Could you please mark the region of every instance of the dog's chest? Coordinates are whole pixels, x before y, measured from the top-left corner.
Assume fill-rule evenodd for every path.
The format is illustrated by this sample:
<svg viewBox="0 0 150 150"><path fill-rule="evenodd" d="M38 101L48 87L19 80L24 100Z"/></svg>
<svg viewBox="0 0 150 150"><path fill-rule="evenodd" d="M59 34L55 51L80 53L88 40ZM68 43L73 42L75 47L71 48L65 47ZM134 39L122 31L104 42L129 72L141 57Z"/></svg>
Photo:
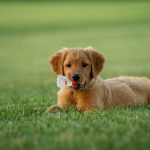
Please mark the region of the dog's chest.
<svg viewBox="0 0 150 150"><path fill-rule="evenodd" d="M93 98L89 95L90 94L85 92L87 91L77 91L73 90L75 91L70 91L70 95L72 104L74 104L75 105L77 109L82 110L87 110L93 108L93 106L94 106L96 101L93 101L94 96Z"/></svg>

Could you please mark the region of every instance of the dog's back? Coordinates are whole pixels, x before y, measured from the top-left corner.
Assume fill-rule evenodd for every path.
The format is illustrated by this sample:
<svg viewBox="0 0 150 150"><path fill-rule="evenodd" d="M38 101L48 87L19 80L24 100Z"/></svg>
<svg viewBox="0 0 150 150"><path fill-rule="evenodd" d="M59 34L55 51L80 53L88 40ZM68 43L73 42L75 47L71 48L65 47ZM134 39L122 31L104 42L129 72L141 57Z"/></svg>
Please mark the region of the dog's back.
<svg viewBox="0 0 150 150"><path fill-rule="evenodd" d="M112 96L113 101L111 102L115 104L113 105L118 105L120 103L119 105L129 104L142 104L150 102L150 80L146 78L134 77L119 77L117 78L109 79L105 80L106 84L108 84L109 85ZM121 99L118 99L119 98Z"/></svg>

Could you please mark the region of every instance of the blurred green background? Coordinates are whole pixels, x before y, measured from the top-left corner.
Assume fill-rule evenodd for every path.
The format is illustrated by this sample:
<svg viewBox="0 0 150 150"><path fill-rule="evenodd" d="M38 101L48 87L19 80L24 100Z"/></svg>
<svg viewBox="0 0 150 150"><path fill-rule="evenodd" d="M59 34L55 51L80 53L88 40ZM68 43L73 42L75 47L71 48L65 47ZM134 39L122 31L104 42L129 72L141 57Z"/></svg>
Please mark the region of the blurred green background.
<svg viewBox="0 0 150 150"><path fill-rule="evenodd" d="M51 83L49 77L55 77L51 73L49 69L48 59L51 54L63 47L83 47L92 46L101 51L106 55L106 64L102 76L103 78L116 76L119 75L124 75L149 76L150 67L149 62L150 50L150 3L145 1L137 2L132 1L130 2L121 2L116 1L112 2L74 2L70 3L66 2L57 3L41 2L25 2L19 3L15 2L7 3L2 2L0 5L0 80L0 84L1 88L9 84L17 86L22 86L38 84L42 85ZM56 82L53 79L52 82Z"/></svg>
<svg viewBox="0 0 150 150"><path fill-rule="evenodd" d="M145 76L150 77L150 1L125 1L121 0L95 1L75 1L71 0L61 1L18 1L2 0L0 3L0 114L1 123L0 126L0 136L2 140L0 145L4 150L6 144L10 143L6 146L13 149L20 148L24 149L26 146L30 148L34 145L36 149L42 147L40 141L45 140L45 148L49 146L48 142L53 142L53 147L58 149L57 141L56 133L54 129L53 136L49 136L49 134L44 135L50 125L47 121L47 116L42 117L47 107L56 102L56 96L57 90L56 83L56 76L50 70L48 62L49 56L63 47L83 47L92 46L105 54L106 58L106 63L103 71L101 75L103 79L121 75L140 76ZM149 130L145 130L146 123L140 133L148 134L146 139L138 141L134 140L130 143L123 142L119 147L116 141L120 139L120 135L128 133L128 121L125 130L121 130L120 123L116 122L113 126L120 128L120 133L109 128L110 135L102 129L102 136L100 136L100 140L105 143L114 148L122 148L128 143L131 148L139 144L150 144L147 141ZM62 120L58 116L50 123L54 126L58 126L57 130L61 132L63 130L67 137L61 136L69 139L70 134L74 137L77 133L74 129L65 132L76 113L71 116L63 127L57 123ZM99 137L97 126L95 126L94 135L89 133L89 140L82 140L78 137L77 140L83 147L88 143L86 142L94 137ZM83 126L84 119L88 119L77 115L81 117L78 121L78 126L86 130ZM31 120L38 121L40 116L44 124L35 125ZM101 118L104 122L106 116L113 115L107 111ZM90 131L91 122L87 122L87 131ZM98 141L95 141L95 149L99 146ZM115 133L115 139L109 136ZM133 134L133 140L139 134ZM28 130L33 130L33 125L35 129L34 133ZM54 139L47 141L47 138ZM129 116L132 114L129 110ZM88 147L93 148L90 144ZM137 111L145 113L145 111ZM76 145L76 141L72 144ZM124 125L126 123L120 122ZM82 145L79 141L83 142ZM95 114L94 116L99 117ZM85 134L81 132L80 134Z"/></svg>

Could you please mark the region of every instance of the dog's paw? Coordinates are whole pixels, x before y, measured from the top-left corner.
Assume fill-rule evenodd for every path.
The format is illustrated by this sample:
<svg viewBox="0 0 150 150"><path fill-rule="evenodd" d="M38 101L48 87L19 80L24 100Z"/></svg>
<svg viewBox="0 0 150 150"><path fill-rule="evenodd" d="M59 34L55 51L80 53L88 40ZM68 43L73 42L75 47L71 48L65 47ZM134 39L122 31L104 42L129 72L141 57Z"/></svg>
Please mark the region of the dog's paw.
<svg viewBox="0 0 150 150"><path fill-rule="evenodd" d="M54 105L50 107L46 110L48 111L46 112L53 113L61 111L61 108L56 105Z"/></svg>

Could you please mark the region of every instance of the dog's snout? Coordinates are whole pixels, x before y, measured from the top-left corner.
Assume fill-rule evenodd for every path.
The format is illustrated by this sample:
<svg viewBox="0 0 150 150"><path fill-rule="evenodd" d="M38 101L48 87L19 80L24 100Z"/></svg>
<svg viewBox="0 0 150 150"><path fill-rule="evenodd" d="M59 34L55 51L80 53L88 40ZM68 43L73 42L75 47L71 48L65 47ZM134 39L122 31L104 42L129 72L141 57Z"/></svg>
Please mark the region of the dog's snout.
<svg viewBox="0 0 150 150"><path fill-rule="evenodd" d="M76 82L78 82L80 79L80 74L78 73L74 73L72 76L72 80Z"/></svg>

